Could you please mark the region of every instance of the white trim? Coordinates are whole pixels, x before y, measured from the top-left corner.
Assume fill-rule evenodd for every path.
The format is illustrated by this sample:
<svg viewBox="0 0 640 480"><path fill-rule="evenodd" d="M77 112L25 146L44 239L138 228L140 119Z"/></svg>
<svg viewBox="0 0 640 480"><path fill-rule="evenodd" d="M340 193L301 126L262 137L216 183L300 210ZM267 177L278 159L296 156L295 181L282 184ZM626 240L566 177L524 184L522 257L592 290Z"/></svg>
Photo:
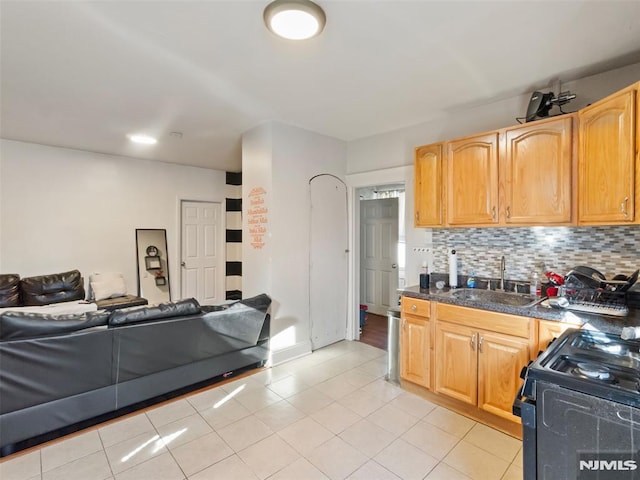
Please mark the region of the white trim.
<svg viewBox="0 0 640 480"><path fill-rule="evenodd" d="M349 246L350 254L348 269L348 309L347 340L359 340L359 302L360 280L359 267L360 253L359 249L360 239L359 233L360 229L359 200L357 193L357 188L394 183L404 183L406 189L406 183L412 181L414 169L412 165L352 174L346 176L346 181L348 188L348 198ZM407 211L405 207L405 221L407 217Z"/></svg>
<svg viewBox="0 0 640 480"><path fill-rule="evenodd" d="M295 345L271 352L271 366L275 366L279 364L305 356L312 353L310 341L305 341L295 344Z"/></svg>
<svg viewBox="0 0 640 480"><path fill-rule="evenodd" d="M348 186L355 188L404 182L411 179L413 175L414 166L408 166L396 167L373 171L350 174L346 176L346 182Z"/></svg>

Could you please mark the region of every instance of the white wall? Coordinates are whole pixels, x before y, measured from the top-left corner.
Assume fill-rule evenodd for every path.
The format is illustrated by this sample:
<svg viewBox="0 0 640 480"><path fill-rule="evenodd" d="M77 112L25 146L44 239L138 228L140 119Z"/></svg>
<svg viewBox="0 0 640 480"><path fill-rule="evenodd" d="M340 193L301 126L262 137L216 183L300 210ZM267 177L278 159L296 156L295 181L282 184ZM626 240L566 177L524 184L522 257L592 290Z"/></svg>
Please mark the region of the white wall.
<svg viewBox="0 0 640 480"><path fill-rule="evenodd" d="M255 128L243 137L243 208L245 213L243 221L243 265L244 297L264 291L273 297L271 333L274 364L310 352L309 295L309 222L310 206L309 179L317 174L328 173L344 179L346 162L346 147L344 142L295 127L273 122ZM246 212L249 207L248 193L253 189L262 186L267 190L268 222L266 244L262 249L254 249L250 244Z"/></svg>
<svg viewBox="0 0 640 480"><path fill-rule="evenodd" d="M270 212L272 199L272 124L263 124L244 134L242 141L242 161L243 165L242 194L243 201L242 230L243 292L243 297L249 297L264 293L271 293L272 289L271 269L270 265L271 259L272 238L271 227L272 215L267 214L266 218L270 222L266 224L267 232L264 245L260 250L251 246L251 238L248 231L248 224L249 216L247 212L250 205L248 196L253 188L263 188L266 192L264 205Z"/></svg>
<svg viewBox="0 0 640 480"><path fill-rule="evenodd" d="M92 271L118 271L124 274L129 292L136 293L135 228L163 228L167 230L172 298L179 299L179 199L224 202L225 172L47 146L0 139L0 271L4 273L19 273L22 277L79 269L87 280Z"/></svg>

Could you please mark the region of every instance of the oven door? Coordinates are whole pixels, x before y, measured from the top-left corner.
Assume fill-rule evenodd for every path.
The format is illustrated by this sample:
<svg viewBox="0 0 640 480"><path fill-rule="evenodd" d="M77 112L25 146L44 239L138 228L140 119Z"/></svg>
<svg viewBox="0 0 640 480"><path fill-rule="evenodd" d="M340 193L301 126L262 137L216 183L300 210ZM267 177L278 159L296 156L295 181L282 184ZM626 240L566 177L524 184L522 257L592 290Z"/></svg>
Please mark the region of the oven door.
<svg viewBox="0 0 640 480"><path fill-rule="evenodd" d="M541 480L574 479L581 480L640 479L640 409L583 392L574 391L559 385L538 380L535 385L536 389L535 428L536 446L535 450L537 478Z"/></svg>
<svg viewBox="0 0 640 480"><path fill-rule="evenodd" d="M523 480L536 480L537 476L537 441L536 428L537 424L536 409L536 402L522 395L525 385L526 380L517 394L512 407L513 414L521 418L523 437Z"/></svg>

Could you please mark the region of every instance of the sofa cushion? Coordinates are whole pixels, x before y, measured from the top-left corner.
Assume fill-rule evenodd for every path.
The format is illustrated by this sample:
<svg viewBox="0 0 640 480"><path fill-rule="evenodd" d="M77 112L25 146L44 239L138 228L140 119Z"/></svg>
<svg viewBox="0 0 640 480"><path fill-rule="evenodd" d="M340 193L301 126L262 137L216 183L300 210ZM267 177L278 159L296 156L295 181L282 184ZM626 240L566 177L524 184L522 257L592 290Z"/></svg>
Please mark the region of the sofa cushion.
<svg viewBox="0 0 640 480"><path fill-rule="evenodd" d="M193 315L201 312L200 305L196 299L192 298L174 302L169 302L150 307L138 307L113 311L109 318L109 325L114 327L128 324L144 322L161 319L165 319L173 317Z"/></svg>
<svg viewBox="0 0 640 480"><path fill-rule="evenodd" d="M0 308L18 306L20 306L20 289L19 291L20 277L16 274L2 274L0 277Z"/></svg>
<svg viewBox="0 0 640 480"><path fill-rule="evenodd" d="M94 327L107 325L109 312L103 311L90 312L79 314L57 315L42 314L13 311L8 311L0 314L0 341L12 340L67 333Z"/></svg>
<svg viewBox="0 0 640 480"><path fill-rule="evenodd" d="M84 299L85 293L82 276L78 270L73 270L68 272L23 278L20 282L20 287L23 305L28 306L44 305L68 301Z"/></svg>
<svg viewBox="0 0 640 480"><path fill-rule="evenodd" d="M123 276L121 273L113 272L106 272L104 273L94 273L89 277L90 291L92 295L92 299L97 301L107 299L121 297L125 296L127 292L125 281Z"/></svg>

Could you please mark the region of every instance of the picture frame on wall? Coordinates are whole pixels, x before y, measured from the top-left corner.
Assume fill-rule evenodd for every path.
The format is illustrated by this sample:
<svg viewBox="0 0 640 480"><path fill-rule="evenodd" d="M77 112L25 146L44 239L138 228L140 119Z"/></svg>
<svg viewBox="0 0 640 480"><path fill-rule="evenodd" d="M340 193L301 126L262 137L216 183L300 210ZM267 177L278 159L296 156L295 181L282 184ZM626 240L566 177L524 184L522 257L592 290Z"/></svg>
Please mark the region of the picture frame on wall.
<svg viewBox="0 0 640 480"><path fill-rule="evenodd" d="M145 256L145 264L146 270L157 270L161 269L161 261L159 256Z"/></svg>

